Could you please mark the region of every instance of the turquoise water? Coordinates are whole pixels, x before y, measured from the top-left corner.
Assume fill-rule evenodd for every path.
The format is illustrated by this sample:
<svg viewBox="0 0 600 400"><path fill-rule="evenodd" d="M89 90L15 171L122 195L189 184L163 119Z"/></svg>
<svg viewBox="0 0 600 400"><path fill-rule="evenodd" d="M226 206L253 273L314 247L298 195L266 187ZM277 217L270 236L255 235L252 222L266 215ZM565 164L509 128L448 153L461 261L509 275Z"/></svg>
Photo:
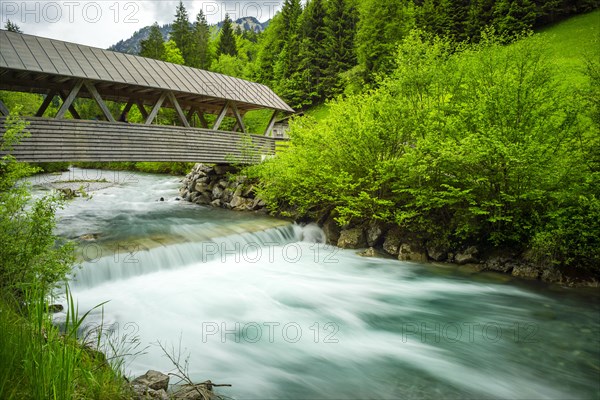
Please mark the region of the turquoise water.
<svg viewBox="0 0 600 400"><path fill-rule="evenodd" d="M145 351L137 356L125 356L127 373L135 376L151 368L167 372L173 366L157 343L189 360L189 373L193 380L233 384L218 393L238 399L439 399L600 399L600 306L598 289L569 289L515 280L499 275L469 274L458 269L401 262L389 258L365 259L350 251L324 246L321 230L314 226L302 227L269 217L207 208L176 201L179 179L152 175L95 171L97 175L119 184L94 192L92 199L76 199L61 211L60 234L78 240L82 264L71 284L81 312L107 300L102 312L95 310L88 321L89 327L101 321L113 331L112 341L119 336L121 353ZM90 171L72 170L69 176L90 175Z"/></svg>

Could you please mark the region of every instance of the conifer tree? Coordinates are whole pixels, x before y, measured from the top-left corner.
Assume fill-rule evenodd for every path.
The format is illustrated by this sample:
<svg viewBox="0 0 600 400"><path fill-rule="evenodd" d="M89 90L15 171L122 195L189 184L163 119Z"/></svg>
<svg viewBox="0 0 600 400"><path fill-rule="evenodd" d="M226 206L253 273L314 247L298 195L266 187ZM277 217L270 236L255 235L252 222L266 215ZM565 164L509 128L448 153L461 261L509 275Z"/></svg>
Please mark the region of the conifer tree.
<svg viewBox="0 0 600 400"><path fill-rule="evenodd" d="M19 26L15 23L8 19L5 25L5 29L11 32L22 33L23 33Z"/></svg>
<svg viewBox="0 0 600 400"><path fill-rule="evenodd" d="M192 50L188 64L190 66L207 70L211 64L210 39L210 30L205 16L201 8L196 17L196 21L194 23L192 34Z"/></svg>
<svg viewBox="0 0 600 400"><path fill-rule="evenodd" d="M176 9L175 20L172 25L172 29L170 37L181 51L183 57L186 62L190 59L192 51L191 41L191 30L187 11L181 0L180 1Z"/></svg>
<svg viewBox="0 0 600 400"><path fill-rule="evenodd" d="M344 72L350 70L356 63L356 54L354 49L355 43L356 25L358 21L358 12L355 4L353 0L330 0L328 3L328 11L325 20L326 39L325 44L326 53L329 58L324 85L324 89L326 98L330 98L343 92L343 83L340 75Z"/></svg>
<svg viewBox="0 0 600 400"><path fill-rule="evenodd" d="M217 56L220 56L222 54L226 54L232 56L237 56L237 49L236 42L233 31L232 21L227 13L220 32L220 33L217 51Z"/></svg>
<svg viewBox="0 0 600 400"><path fill-rule="evenodd" d="M300 46L300 60L297 72L291 76L298 81L301 92L294 96L297 100L297 107L309 106L323 102L325 98L325 92L324 81L326 77L326 70L328 66L329 58L326 47L327 31L325 25L326 11L322 0L310 0L307 4L302 16L300 35L301 39Z"/></svg>
<svg viewBox="0 0 600 400"><path fill-rule="evenodd" d="M150 29L149 37L147 39L140 41L141 49L139 55L141 56L155 59L160 60L164 59L165 51L164 39L157 22L155 22Z"/></svg>
<svg viewBox="0 0 600 400"><path fill-rule="evenodd" d="M373 83L377 75L390 73L395 65L395 57L397 44L402 40L415 25L414 7L411 0L374 0L362 2L360 9L360 17L356 37L357 45L356 49L359 65L366 83Z"/></svg>

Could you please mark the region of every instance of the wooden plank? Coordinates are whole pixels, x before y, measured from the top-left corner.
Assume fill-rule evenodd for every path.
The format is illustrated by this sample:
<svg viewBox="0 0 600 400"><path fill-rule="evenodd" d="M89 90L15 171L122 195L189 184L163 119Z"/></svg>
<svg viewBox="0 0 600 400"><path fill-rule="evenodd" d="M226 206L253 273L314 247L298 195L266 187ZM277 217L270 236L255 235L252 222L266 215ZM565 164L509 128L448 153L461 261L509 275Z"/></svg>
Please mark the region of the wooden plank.
<svg viewBox="0 0 600 400"><path fill-rule="evenodd" d="M73 102L77 96L83 84L83 80L78 80L75 85L71 90L69 94L66 98L63 98L63 103L61 107L54 118L58 119L62 119L68 109L70 111L74 118L80 119L75 110L71 108ZM61 96L62 98L62 93Z"/></svg>
<svg viewBox="0 0 600 400"><path fill-rule="evenodd" d="M186 117L175 96L172 92L168 92L168 96L171 103L175 109L180 119L185 127L190 127L190 125Z"/></svg>
<svg viewBox="0 0 600 400"><path fill-rule="evenodd" d="M92 96L109 122L115 122L114 118L95 87L92 83L88 81L84 81L85 86L88 91Z"/></svg>
<svg viewBox="0 0 600 400"><path fill-rule="evenodd" d="M276 109L273 113L265 131L264 136L272 137L272 132L276 119L276 117L278 112Z"/></svg>
<svg viewBox="0 0 600 400"><path fill-rule="evenodd" d="M54 91L49 91L44 100L37 111L35 115L37 117L42 117L44 114L47 108L50 104L55 96L56 96L56 92Z"/></svg>
<svg viewBox="0 0 600 400"><path fill-rule="evenodd" d="M218 130L222 122L226 115L229 106L229 102L230 101L226 102L219 114L212 129L214 130Z"/></svg>
<svg viewBox="0 0 600 400"><path fill-rule="evenodd" d="M5 115L3 116L8 116L10 113L8 109L4 103L3 103L1 99L0 100L0 114Z"/></svg>
<svg viewBox="0 0 600 400"><path fill-rule="evenodd" d="M146 125L150 125L160 109L167 95L164 91L155 104L151 112L148 116L145 122Z"/></svg>

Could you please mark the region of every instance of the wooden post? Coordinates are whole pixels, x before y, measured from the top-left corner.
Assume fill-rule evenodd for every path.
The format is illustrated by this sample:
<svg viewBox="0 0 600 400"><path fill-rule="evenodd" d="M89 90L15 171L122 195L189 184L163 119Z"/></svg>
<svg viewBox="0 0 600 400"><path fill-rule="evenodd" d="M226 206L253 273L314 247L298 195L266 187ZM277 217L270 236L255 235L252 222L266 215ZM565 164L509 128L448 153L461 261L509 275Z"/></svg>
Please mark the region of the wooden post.
<svg viewBox="0 0 600 400"><path fill-rule="evenodd" d="M10 113L8 109L4 103L3 103L1 99L0 100L0 114L5 115L3 116L8 116Z"/></svg>
<svg viewBox="0 0 600 400"><path fill-rule="evenodd" d="M231 102L231 107L237 122L236 126L240 127L243 133L246 133L246 129L241 115L239 111L235 102ZM236 129L234 126L234 131L236 131Z"/></svg>
<svg viewBox="0 0 600 400"><path fill-rule="evenodd" d="M148 116L145 122L146 125L150 125L160 109L164 101L167 96L167 93L163 92L153 107L152 111L151 112Z"/></svg>
<svg viewBox="0 0 600 400"><path fill-rule="evenodd" d="M84 84L89 93L90 93L98 105L109 122L115 122L114 118L95 87L91 82L85 80Z"/></svg>
<svg viewBox="0 0 600 400"><path fill-rule="evenodd" d="M75 119L81 119L72 105L73 102L77 96L83 84L83 80L78 80L67 96L65 98L63 93L61 93L61 98L63 98L63 103L57 113L55 117L56 119L60 119L64 118L66 111L69 110Z"/></svg>
<svg viewBox="0 0 600 400"><path fill-rule="evenodd" d="M226 115L227 111L229 107L229 101L227 101L220 112L214 125L212 129L214 130L218 130L222 122Z"/></svg>
<svg viewBox="0 0 600 400"><path fill-rule="evenodd" d="M139 99L135 102L143 118L146 119L148 118L148 113L144 105L140 99Z"/></svg>
<svg viewBox="0 0 600 400"><path fill-rule="evenodd" d="M169 100L175 109L178 115L184 126L189 128L191 126L190 125L184 113L177 100L175 96L172 92L168 92L168 94Z"/></svg>
<svg viewBox="0 0 600 400"><path fill-rule="evenodd" d="M53 99L56 95L56 91L51 90L53 91L49 91L44 100L37 111L35 115L35 117L43 117L44 114L48 106L49 106Z"/></svg>
<svg viewBox="0 0 600 400"><path fill-rule="evenodd" d="M279 111L275 110L269 122L264 134L266 136L271 136L272 132L276 119L276 117L278 112Z"/></svg>

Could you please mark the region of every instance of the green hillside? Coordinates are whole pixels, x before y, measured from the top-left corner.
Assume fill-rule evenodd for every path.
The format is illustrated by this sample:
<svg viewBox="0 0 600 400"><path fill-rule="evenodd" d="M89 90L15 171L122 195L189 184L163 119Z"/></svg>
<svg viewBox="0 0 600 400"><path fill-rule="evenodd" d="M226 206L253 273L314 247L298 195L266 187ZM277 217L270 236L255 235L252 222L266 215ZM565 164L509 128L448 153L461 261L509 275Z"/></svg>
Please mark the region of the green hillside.
<svg viewBox="0 0 600 400"><path fill-rule="evenodd" d="M546 28L540 31L541 34L550 38L549 43L549 48L557 65L561 69L564 74L566 83L581 84L586 79L583 74L583 70L585 66L585 60L594 57L598 57L600 42L600 9L587 14L575 16L562 22Z"/></svg>

